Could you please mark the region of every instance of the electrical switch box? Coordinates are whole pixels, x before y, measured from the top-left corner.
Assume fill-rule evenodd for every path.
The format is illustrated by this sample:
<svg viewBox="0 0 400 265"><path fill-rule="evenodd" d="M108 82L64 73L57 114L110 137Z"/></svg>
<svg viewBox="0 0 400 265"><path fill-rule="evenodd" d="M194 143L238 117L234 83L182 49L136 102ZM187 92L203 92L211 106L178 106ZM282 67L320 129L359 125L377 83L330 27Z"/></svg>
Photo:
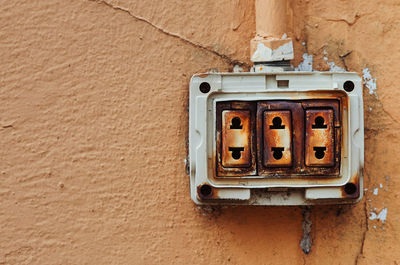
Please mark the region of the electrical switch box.
<svg viewBox="0 0 400 265"><path fill-rule="evenodd" d="M304 205L354 203L362 198L364 146L363 103L361 79L354 73L312 72L280 72L278 73L219 73L201 74L193 76L190 83L189 110L189 168L191 195L194 202L198 204L284 205Z"/></svg>

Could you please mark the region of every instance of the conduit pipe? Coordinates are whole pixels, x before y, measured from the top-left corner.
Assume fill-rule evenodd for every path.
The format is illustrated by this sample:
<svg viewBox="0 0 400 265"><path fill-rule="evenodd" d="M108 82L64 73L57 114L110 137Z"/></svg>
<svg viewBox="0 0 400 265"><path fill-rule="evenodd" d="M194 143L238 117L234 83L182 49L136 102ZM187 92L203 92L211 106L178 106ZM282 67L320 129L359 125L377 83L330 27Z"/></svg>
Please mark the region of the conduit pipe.
<svg viewBox="0 0 400 265"><path fill-rule="evenodd" d="M286 36L288 25L287 21L288 19L288 4L287 0L255 0L256 26L256 35L254 39L252 39L250 44L251 60L255 64L276 62L283 61L288 61L294 58L294 54L292 40Z"/></svg>

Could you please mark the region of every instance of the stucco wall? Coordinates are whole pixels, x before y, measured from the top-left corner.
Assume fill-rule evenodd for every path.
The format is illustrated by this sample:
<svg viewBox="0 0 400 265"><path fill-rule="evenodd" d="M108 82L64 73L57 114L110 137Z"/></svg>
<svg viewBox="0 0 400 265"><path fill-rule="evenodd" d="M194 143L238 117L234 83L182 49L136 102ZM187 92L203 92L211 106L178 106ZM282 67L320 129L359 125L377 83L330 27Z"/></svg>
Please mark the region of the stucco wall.
<svg viewBox="0 0 400 265"><path fill-rule="evenodd" d="M399 162L400 80L400 44L400 5L397 1L339 0L293 1L289 35L294 39L296 59L292 62L296 66L309 55L313 55L313 67L317 70L330 70L328 62L365 76L369 81L365 87L365 198L356 206L314 207L311 212L313 245L310 254L305 255L298 245L302 235L302 210L297 207L227 207L201 208L193 204L189 196L189 180L183 167L186 155L188 82L192 74L209 70L228 71L238 64L248 71L249 43L255 32L254 0L136 1L132 0L101 2L81 0L34 0L28 1L3 1L0 10L0 264L357 264L400 264L399 206L400 170ZM386 209L387 216L372 217ZM374 81L367 78L369 72L376 81L376 91Z"/></svg>

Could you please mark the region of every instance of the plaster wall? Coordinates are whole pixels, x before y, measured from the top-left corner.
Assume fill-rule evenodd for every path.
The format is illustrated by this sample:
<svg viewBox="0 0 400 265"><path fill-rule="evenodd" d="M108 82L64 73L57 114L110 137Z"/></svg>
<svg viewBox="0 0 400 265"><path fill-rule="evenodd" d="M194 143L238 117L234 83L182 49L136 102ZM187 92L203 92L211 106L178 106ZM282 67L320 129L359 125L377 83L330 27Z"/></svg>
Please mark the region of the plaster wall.
<svg viewBox="0 0 400 265"><path fill-rule="evenodd" d="M30 1L3 1L0 10L0 264L309 264L400 264L400 199L399 129L400 113L399 97L400 67L400 5L398 1L290 0L289 35L294 41L296 59L292 63L296 66L313 54L313 69L325 71L338 66L365 76L365 197L358 205L311 208L312 234L311 252L306 256L299 246L302 235L302 210L297 207L199 207L193 204L189 195L189 180L183 167L187 151L187 105L189 80L192 74L211 70L230 71L237 65L249 70L249 43L255 33L254 0L167 0L152 1L116 0L93 1L83 0L34 0Z"/></svg>

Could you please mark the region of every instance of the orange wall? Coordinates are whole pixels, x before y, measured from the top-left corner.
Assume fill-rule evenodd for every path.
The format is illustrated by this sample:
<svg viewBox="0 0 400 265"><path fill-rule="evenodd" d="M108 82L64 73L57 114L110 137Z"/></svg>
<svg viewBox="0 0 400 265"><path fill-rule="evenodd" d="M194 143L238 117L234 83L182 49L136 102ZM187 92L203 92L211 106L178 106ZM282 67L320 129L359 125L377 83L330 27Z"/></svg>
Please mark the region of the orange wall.
<svg viewBox="0 0 400 265"><path fill-rule="evenodd" d="M293 15L288 34L294 41L296 58L292 64L299 65L305 52L314 55L314 70L329 70L323 57L343 68L341 56L351 51L344 61L349 71L355 71L362 75L363 68L368 68L377 83L377 95L368 93L369 89L365 87L365 198L355 206L323 206L312 208L312 249L309 255L304 255L298 244L302 236L302 213L299 207L197 207L189 198L189 179L184 170L184 162L187 152L187 103L189 78L195 73L211 70L230 71L238 60L246 68L249 64L249 42L255 31L254 0L179 0L138 1L132 0L101 2L82 0L34 0L28 1L3 1L0 7L0 237L0 264L307 264L400 264L399 222L400 166L399 160L400 94L400 44L400 4L395 1L341 0L292 1ZM371 215L387 208L386 222L368 219Z"/></svg>

